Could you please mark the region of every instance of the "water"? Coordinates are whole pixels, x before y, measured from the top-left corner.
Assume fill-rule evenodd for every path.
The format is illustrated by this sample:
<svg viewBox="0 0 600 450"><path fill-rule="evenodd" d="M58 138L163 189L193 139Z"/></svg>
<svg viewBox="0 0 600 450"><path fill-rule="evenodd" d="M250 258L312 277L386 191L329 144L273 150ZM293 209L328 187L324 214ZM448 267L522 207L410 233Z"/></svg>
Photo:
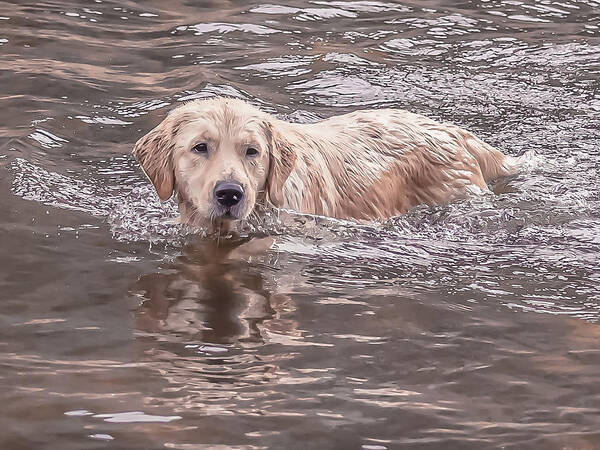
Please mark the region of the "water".
<svg viewBox="0 0 600 450"><path fill-rule="evenodd" d="M0 340L0 449L202 449L207 448L466 449L473 448L562 449L600 449L600 186L600 2L594 0L392 1L291 1L282 4L230 1L133 3L98 0L87 2L0 3ZM214 243L169 222L177 214L174 204L161 205L130 154L133 143L178 103L217 94L244 98L281 117L301 123L366 107L401 107L466 127L510 154L532 153L528 171L490 195L440 208L419 207L405 216L368 226L286 213L249 226L242 238Z"/></svg>

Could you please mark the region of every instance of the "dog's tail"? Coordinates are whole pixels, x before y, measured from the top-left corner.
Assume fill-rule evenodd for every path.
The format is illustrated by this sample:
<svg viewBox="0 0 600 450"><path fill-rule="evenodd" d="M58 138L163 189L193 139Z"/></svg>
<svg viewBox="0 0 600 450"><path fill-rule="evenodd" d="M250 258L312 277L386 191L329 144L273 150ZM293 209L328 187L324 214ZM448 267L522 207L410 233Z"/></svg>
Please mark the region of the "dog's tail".
<svg viewBox="0 0 600 450"><path fill-rule="evenodd" d="M523 155L516 157L504 154L474 136L466 140L466 147L469 152L477 161L481 169L485 181L488 182L509 176L514 176L521 172L525 164L531 159L531 155L527 153Z"/></svg>

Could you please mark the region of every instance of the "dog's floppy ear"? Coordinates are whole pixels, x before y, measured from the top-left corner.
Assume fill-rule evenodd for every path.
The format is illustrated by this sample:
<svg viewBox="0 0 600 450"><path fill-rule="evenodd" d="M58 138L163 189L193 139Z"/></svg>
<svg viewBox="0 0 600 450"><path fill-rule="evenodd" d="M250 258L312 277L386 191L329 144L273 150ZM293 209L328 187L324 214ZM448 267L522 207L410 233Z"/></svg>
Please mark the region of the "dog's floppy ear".
<svg viewBox="0 0 600 450"><path fill-rule="evenodd" d="M276 207L281 207L284 202L282 190L285 182L294 168L296 158L296 154L289 140L285 137L285 133L275 127L271 122L267 121L265 125L267 132L267 138L269 142L269 152L270 166L266 184L267 200Z"/></svg>
<svg viewBox="0 0 600 450"><path fill-rule="evenodd" d="M174 172L171 153L173 148L173 135L170 131L170 127L167 119L137 141L132 152L139 162L145 174L153 184L161 200L166 202L171 196L174 189Z"/></svg>

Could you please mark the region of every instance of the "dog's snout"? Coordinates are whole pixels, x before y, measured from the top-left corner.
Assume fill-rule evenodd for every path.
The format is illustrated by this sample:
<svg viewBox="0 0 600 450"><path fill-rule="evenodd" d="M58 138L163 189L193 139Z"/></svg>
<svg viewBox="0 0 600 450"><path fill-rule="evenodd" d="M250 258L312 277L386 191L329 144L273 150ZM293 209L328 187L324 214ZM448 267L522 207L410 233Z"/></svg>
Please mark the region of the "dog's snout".
<svg viewBox="0 0 600 450"><path fill-rule="evenodd" d="M236 205L240 202L243 197L244 193L242 186L238 182L224 181L219 181L216 185L214 191L214 195L218 203L223 206L227 207L231 207Z"/></svg>

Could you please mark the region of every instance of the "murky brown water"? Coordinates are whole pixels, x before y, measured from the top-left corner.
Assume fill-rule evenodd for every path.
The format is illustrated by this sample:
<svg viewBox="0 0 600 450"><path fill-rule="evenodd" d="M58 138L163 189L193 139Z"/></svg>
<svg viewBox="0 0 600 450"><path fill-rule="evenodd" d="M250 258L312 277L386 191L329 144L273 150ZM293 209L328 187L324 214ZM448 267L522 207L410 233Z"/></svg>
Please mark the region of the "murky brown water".
<svg viewBox="0 0 600 450"><path fill-rule="evenodd" d="M0 449L191 449L219 448L343 449L428 448L600 449L600 2L594 0L382 1L288 1L283 5L237 1L143 2L97 0L86 2L0 2ZM306 121L367 107L398 106L463 125L511 154L534 150L533 167L498 195L434 209L420 208L401 218L371 227L291 216L271 220L256 239L212 244L164 223L174 212L173 205L161 206L129 153L133 143L179 102L216 94L240 96L290 120Z"/></svg>

